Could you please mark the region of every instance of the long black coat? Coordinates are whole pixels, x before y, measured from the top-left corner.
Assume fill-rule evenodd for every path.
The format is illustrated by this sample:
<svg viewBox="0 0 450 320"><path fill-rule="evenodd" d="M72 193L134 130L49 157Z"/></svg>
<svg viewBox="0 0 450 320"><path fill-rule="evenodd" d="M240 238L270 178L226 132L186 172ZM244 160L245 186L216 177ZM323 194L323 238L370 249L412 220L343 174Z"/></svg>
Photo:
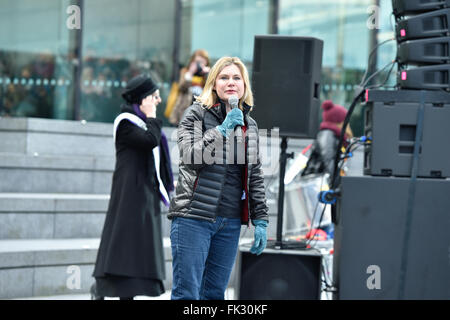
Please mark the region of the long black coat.
<svg viewBox="0 0 450 320"><path fill-rule="evenodd" d="M161 120L152 118L146 118L147 131L141 128L127 120L122 120L118 126L115 145L116 149L116 164L113 176L111 195L93 276L100 277L111 275L164 280L165 276L165 267L161 228L159 184L157 180L152 149L161 143ZM167 155L163 151L160 158L161 166L161 177L164 184L168 183L167 174L169 163ZM123 107L123 111L134 113L131 108Z"/></svg>

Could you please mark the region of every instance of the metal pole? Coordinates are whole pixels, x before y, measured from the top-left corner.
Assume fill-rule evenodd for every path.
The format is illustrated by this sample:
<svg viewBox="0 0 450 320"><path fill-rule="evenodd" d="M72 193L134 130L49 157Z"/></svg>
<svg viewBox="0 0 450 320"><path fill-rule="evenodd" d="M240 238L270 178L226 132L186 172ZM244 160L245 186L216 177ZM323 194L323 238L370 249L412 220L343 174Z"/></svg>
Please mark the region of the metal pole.
<svg viewBox="0 0 450 320"><path fill-rule="evenodd" d="M369 52L372 52L373 49L377 47L378 43L378 28L374 28L369 31ZM367 75L369 76L377 71L377 51L375 50L373 54L369 64L368 65ZM378 8L380 5L380 1L378 0L373 0L373 5L377 6ZM376 76L369 81L367 85L370 85L374 83Z"/></svg>
<svg viewBox="0 0 450 320"><path fill-rule="evenodd" d="M283 221L284 199L284 193L285 189L284 186L284 182L286 166L287 159L293 157L293 153L286 153L287 147L287 137L282 137L280 159L279 158L280 164L279 189L278 200L278 204L277 227L277 236L275 246L276 249L283 249L282 236Z"/></svg>
<svg viewBox="0 0 450 320"><path fill-rule="evenodd" d="M176 0L175 2L175 6L174 29L174 43L172 55L172 61L173 65L172 74L172 82L174 81L178 81L179 73L179 58L180 52L181 30L181 13L182 7L181 0Z"/></svg>
<svg viewBox="0 0 450 320"><path fill-rule="evenodd" d="M80 9L81 28L75 31L75 44L73 62L74 69L73 88L74 92L73 96L74 114L73 113L74 120L80 120L81 118L80 114L81 102L81 77L83 65L83 61L82 50L83 39L84 5L84 0L77 0L77 4Z"/></svg>
<svg viewBox="0 0 450 320"><path fill-rule="evenodd" d="M269 24L270 28L269 33L272 34L278 34L278 29L279 9L279 0L272 0L271 3L271 14L269 18L270 19Z"/></svg>

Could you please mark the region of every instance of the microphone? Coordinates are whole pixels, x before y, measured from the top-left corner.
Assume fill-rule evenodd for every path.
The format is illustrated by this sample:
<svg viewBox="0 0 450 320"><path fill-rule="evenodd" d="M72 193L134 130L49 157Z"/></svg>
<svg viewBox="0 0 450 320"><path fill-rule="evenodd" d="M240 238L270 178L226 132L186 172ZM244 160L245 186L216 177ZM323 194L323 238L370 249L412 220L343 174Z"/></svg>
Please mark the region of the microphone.
<svg viewBox="0 0 450 320"><path fill-rule="evenodd" d="M236 108L237 107L238 107L239 100L237 96L235 95L228 97L228 102L232 109Z"/></svg>
<svg viewBox="0 0 450 320"><path fill-rule="evenodd" d="M231 107L231 109L238 108L239 100L237 96L235 95L228 97L228 102ZM242 143L243 141L242 134L242 130L241 126L236 126L235 129L235 134L238 143Z"/></svg>

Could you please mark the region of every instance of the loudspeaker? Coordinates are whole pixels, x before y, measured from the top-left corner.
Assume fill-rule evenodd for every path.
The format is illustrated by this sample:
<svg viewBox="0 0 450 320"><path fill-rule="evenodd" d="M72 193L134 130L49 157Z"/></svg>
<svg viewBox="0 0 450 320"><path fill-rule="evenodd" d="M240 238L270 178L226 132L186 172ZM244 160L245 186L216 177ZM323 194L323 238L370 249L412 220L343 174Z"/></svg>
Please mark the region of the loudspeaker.
<svg viewBox="0 0 450 320"><path fill-rule="evenodd" d="M450 7L450 0L430 0L426 1L422 0L392 0L393 12L395 16L400 16L410 14L415 14L429 11L438 10L443 8Z"/></svg>
<svg viewBox="0 0 450 320"><path fill-rule="evenodd" d="M420 104L419 91L411 90L386 91L382 90L373 90L366 93L365 118L365 135L372 139L371 144L366 145L364 151L364 174L369 175L400 176L411 176L413 154L416 135L417 117ZM450 117L450 94L445 92L427 91L424 98L425 106L423 128L418 164L418 177L443 178L450 177L450 151L444 137L450 137L450 126L446 123Z"/></svg>
<svg viewBox="0 0 450 320"><path fill-rule="evenodd" d="M399 44L397 52L397 59L400 64L414 64L418 65L423 64L446 64L450 63L450 37L437 37L439 38L434 38L406 41Z"/></svg>
<svg viewBox="0 0 450 320"><path fill-rule="evenodd" d="M338 291L334 296L335 299L398 299L401 284L402 254L406 249L404 292L403 299L450 299L450 221L449 217L450 197L450 180L436 179L417 179L415 195L409 230L409 242L403 247L404 234L407 230L406 219L411 180L407 178L373 177L366 176L342 176L341 196L337 203L337 216L334 234L333 279Z"/></svg>
<svg viewBox="0 0 450 320"><path fill-rule="evenodd" d="M450 64L443 64L439 65L424 66L399 70L397 77L397 82L400 88L405 89L439 90L450 90Z"/></svg>
<svg viewBox="0 0 450 320"><path fill-rule="evenodd" d="M438 10L421 14L397 21L396 30L396 37L398 42L414 39L433 37L447 36L449 31L450 13L450 9L441 9L443 10Z"/></svg>
<svg viewBox="0 0 450 320"><path fill-rule="evenodd" d="M238 300L316 300L320 299L321 286L321 271L322 257L320 253L314 250L298 250L276 249L266 248L261 255L258 256L249 252L250 245L241 245L239 249L239 254L237 266L238 274Z"/></svg>
<svg viewBox="0 0 450 320"><path fill-rule="evenodd" d="M255 106L251 114L258 123L259 128L270 130L274 128L279 128L281 136L288 136L302 138L314 138L318 130L320 101L319 100L322 63L323 41L315 38L288 36L270 35L268 36L255 36L253 64L252 85L255 98Z"/></svg>

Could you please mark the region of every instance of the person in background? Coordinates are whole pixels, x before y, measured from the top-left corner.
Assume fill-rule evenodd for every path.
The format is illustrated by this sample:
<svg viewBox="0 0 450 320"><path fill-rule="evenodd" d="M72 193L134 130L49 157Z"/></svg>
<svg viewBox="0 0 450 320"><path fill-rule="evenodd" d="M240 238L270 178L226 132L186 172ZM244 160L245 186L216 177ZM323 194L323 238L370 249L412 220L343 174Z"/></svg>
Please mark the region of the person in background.
<svg viewBox="0 0 450 320"><path fill-rule="evenodd" d="M323 110L322 115L322 120L315 140L313 143L311 150L311 154L305 168L302 170L302 177L311 174L329 174L329 178L333 176L334 168L334 163L343 123L347 114L347 110L342 106L335 104L330 100L325 100L321 106ZM344 146L348 145L347 140L352 138L353 136L350 126L347 126L344 138Z"/></svg>
<svg viewBox="0 0 450 320"><path fill-rule="evenodd" d="M172 112L169 118L169 122L174 125L178 125L185 111L193 102L195 97L200 96L206 81L206 79L210 70L210 60L207 50L199 49L192 54L186 67L181 69L179 78L178 95Z"/></svg>
<svg viewBox="0 0 450 320"><path fill-rule="evenodd" d="M328 175L328 186L332 182L334 171L335 159L340 137L343 124L347 114L347 109L342 106L335 104L330 100L325 100L321 106L323 110L322 115L322 121L320 125L319 130L313 143L310 156L306 165L301 174L302 178L312 175L323 175L319 192L323 187L324 177ZM331 219L332 223L326 224L321 223L318 229L311 230L310 234L312 237L321 232L321 228L331 239L334 235L334 225L336 214L336 209L334 205L331 206ZM345 132L343 146L348 146L348 141L354 136L350 127L348 124ZM340 182L340 173L337 177L337 186ZM318 216L314 218L322 219L324 217Z"/></svg>
<svg viewBox="0 0 450 320"><path fill-rule="evenodd" d="M257 123L249 115L253 100L247 69L240 59L235 57L223 57L216 62L208 76L203 92L187 110L178 127L178 146L180 151L179 176L175 194L171 201L168 218L172 220L170 237L171 241L173 262L173 274L172 299L209 300L223 300L225 292L236 256L241 229L241 225L249 225L250 219L255 228L255 241L250 251L255 254L261 254L267 243L268 208L265 195L264 178L259 155L259 144ZM233 97L238 101L238 106L232 108L228 99ZM238 141L237 136L242 135L246 141Z"/></svg>
<svg viewBox="0 0 450 320"><path fill-rule="evenodd" d="M165 292L163 281L165 277L165 266L161 228L160 202L169 205L169 194L173 189L173 181L166 139L161 130L162 121L156 118L156 106L161 102L158 87L149 76L139 75L129 81L122 95L126 102L121 108L121 112L114 121L114 138L116 150L116 163L112 181L111 195L93 275L97 281L91 288L92 299L100 300L106 297L118 297L122 300L132 300L136 295L158 296Z"/></svg>

